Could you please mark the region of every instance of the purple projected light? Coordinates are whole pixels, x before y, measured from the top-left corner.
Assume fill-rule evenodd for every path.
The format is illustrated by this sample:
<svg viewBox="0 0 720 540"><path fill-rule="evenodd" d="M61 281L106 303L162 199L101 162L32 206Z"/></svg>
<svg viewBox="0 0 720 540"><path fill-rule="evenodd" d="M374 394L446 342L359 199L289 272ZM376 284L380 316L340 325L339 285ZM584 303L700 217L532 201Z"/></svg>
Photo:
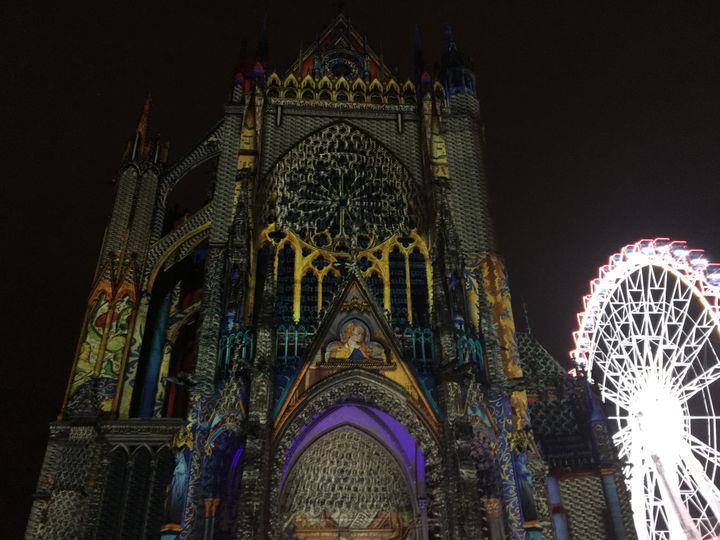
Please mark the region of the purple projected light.
<svg viewBox="0 0 720 540"><path fill-rule="evenodd" d="M236 452L233 458L230 469L233 473L236 469L239 461L241 457L244 452L244 448L239 448Z"/></svg>
<svg viewBox="0 0 720 540"><path fill-rule="evenodd" d="M417 493L420 486L423 491L425 478L424 461L424 453L404 426L394 418L386 413L370 406L357 404L346 404L332 409L313 423L306 426L287 452L280 485L281 491L291 467L304 450L313 442L322 435L342 426L353 426L373 436L384 444L402 465L413 491Z"/></svg>

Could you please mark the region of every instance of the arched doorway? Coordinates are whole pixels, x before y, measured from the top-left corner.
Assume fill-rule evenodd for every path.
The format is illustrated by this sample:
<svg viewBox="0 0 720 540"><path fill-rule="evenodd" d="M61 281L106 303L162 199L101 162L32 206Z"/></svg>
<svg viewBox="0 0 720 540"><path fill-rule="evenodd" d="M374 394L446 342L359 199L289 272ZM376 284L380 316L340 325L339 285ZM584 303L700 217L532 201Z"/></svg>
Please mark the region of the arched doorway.
<svg viewBox="0 0 720 540"><path fill-rule="evenodd" d="M353 539L393 539L415 538L416 511L406 468L386 446L372 435L351 425L343 425L321 435L307 446L290 467L281 496L281 514L286 538L296 538L300 540L313 540L322 538Z"/></svg>
<svg viewBox="0 0 720 540"><path fill-rule="evenodd" d="M294 532L287 487L290 474L306 451L336 430L351 427L373 439L372 444L379 444L399 466L407 486L407 492L410 500L412 524L405 530L405 536L387 536L417 540L443 537L445 528L444 500L439 492L441 464L436 434L408 402L403 388L389 383L378 375L362 369L348 369L315 384L307 396L285 421L277 426L274 438L270 501L270 519L274 537L286 540L301 537ZM363 538L358 531L330 531L323 538L348 538L347 533L353 532L350 538ZM366 466L367 474L377 473L377 465ZM380 538L374 533L363 537L368 538Z"/></svg>

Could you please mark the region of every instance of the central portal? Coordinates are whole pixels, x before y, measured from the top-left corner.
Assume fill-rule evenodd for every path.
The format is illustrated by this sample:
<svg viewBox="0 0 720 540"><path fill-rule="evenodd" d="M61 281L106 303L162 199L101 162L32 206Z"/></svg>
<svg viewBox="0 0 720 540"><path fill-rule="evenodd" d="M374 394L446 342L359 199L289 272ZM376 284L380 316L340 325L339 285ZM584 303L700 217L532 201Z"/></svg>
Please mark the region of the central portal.
<svg viewBox="0 0 720 540"><path fill-rule="evenodd" d="M281 497L281 510L286 537L300 540L323 539L393 539L416 538L413 524L414 510L408 486L407 473L387 448L373 436L351 426L342 426L321 436L307 447L292 465Z"/></svg>

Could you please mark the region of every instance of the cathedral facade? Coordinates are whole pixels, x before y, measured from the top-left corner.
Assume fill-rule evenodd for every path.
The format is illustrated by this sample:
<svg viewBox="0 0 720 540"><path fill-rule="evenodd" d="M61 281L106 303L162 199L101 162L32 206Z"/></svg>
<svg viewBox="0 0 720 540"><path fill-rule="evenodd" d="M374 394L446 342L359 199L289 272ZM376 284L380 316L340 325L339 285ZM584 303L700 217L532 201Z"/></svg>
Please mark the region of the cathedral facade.
<svg viewBox="0 0 720 540"><path fill-rule="evenodd" d="M487 193L480 111L472 68L448 31L439 70L431 75L425 68L419 39L415 51L415 77L403 83L342 13L283 73L269 71L263 42L253 65L238 72L223 116L188 154L168 163L166 146L148 136L148 101L117 176L117 195L107 229L61 414L52 426L25 538L70 539L321 539L635 539L626 490L601 409L582 378L571 378L528 331L516 331L506 268L496 249ZM190 213L176 214L168 202L179 183L202 167L213 171L209 198Z"/></svg>

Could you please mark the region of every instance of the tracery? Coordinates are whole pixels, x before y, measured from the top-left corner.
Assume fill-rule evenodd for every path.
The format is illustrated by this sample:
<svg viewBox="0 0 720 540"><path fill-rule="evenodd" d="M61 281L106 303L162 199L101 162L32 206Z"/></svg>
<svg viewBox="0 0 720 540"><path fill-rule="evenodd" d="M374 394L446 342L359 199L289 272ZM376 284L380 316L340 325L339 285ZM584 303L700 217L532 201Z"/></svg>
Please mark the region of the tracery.
<svg viewBox="0 0 720 540"><path fill-rule="evenodd" d="M410 175L400 162L372 138L346 123L336 123L306 138L282 158L273 169L267 180L272 196L267 198L266 213L268 223L276 222L279 227L292 230L306 242L317 247L347 252L354 247L365 249L375 246L390 236L411 229L416 219L408 212L414 195Z"/></svg>

